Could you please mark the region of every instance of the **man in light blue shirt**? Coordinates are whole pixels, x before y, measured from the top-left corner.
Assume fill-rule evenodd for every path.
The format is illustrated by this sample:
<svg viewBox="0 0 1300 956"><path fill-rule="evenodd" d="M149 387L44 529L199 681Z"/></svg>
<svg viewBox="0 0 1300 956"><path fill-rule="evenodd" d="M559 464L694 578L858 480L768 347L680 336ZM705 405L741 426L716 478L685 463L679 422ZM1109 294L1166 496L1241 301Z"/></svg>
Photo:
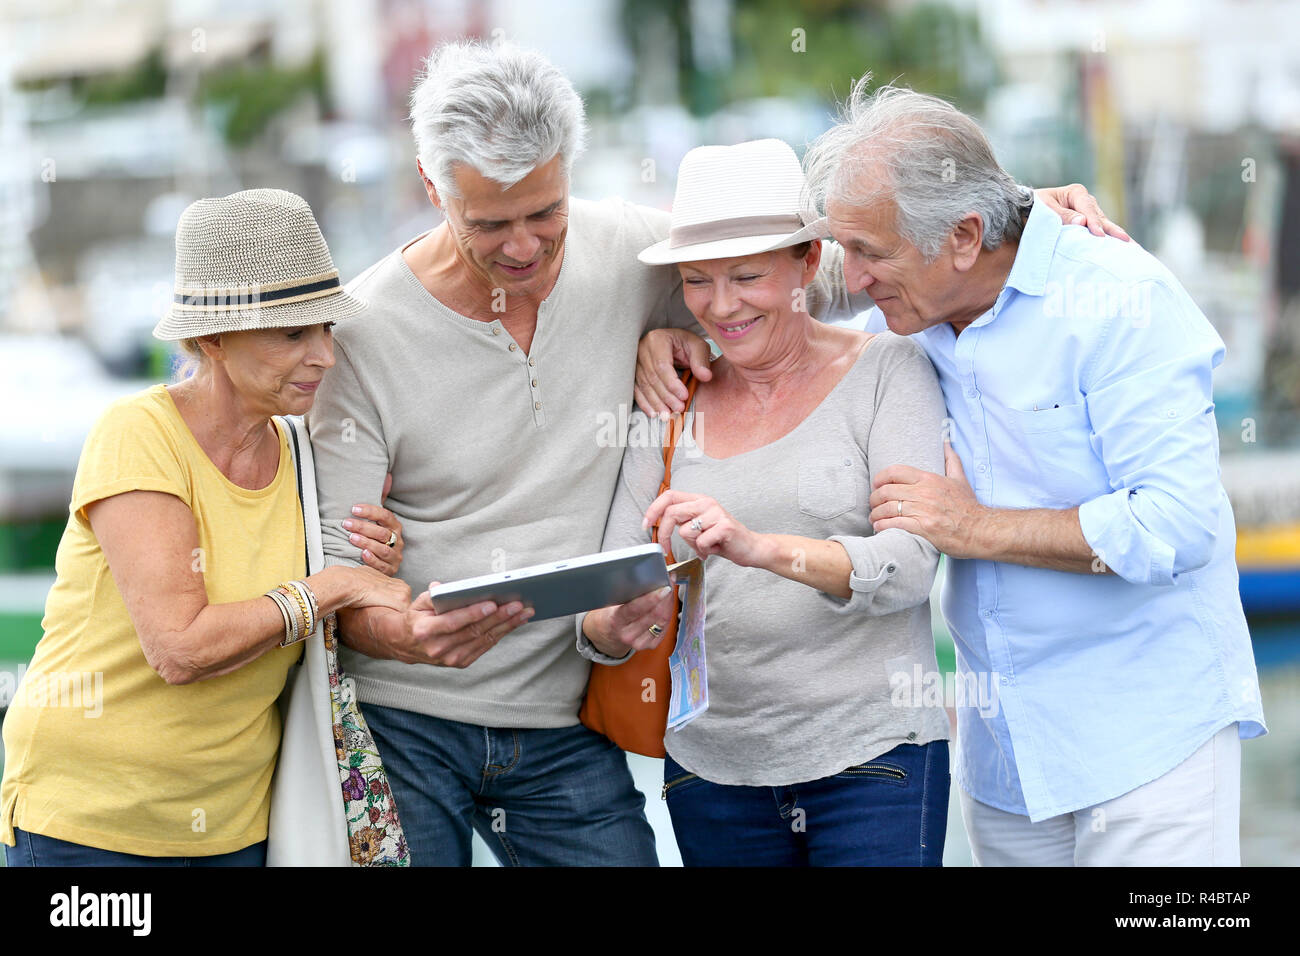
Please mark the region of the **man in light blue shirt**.
<svg viewBox="0 0 1300 956"><path fill-rule="evenodd" d="M890 86L868 95L863 80L846 103L845 120L822 137L809 154L810 179L843 251L847 289L873 296L867 328L917 336L937 370L949 410L946 478L897 465L874 476L871 504L875 530L897 527L922 535L949 556L942 609L958 647L959 688L993 686L998 700L958 700L958 778L976 862L989 864L1238 864L1240 740L1266 733L1250 640L1238 595L1233 515L1219 475L1211 373L1224 357L1223 342L1170 272L1140 247L1064 225L1000 168L979 126L944 101Z"/></svg>

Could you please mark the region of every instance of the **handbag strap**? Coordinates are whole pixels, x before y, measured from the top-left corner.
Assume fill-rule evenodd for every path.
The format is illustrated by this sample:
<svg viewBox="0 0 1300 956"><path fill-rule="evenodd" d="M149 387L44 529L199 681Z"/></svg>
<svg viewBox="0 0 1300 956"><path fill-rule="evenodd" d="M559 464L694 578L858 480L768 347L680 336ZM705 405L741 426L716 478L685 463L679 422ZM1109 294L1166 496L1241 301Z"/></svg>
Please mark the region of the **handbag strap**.
<svg viewBox="0 0 1300 956"><path fill-rule="evenodd" d="M695 397L698 381L689 369L682 373L681 380L687 391L687 398L683 410L672 417L667 424L663 446L664 474L656 498L670 488L672 462L678 442L684 429L685 417ZM652 529L652 540L657 540L659 526L657 522Z"/></svg>
<svg viewBox="0 0 1300 956"><path fill-rule="evenodd" d="M306 514L306 508L304 499L301 454L297 430L289 418L282 416L275 416L277 420L286 431L291 441L292 455L295 467L298 495L304 522L304 566L306 574L310 575L310 556L307 543Z"/></svg>

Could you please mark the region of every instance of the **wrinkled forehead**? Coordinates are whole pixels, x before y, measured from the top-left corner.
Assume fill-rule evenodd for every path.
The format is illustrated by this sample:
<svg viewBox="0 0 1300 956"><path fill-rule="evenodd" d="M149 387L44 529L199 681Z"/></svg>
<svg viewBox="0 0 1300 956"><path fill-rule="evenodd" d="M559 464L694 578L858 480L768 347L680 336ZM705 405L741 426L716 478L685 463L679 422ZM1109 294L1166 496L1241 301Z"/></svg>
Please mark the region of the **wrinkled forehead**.
<svg viewBox="0 0 1300 956"><path fill-rule="evenodd" d="M466 218L490 220L509 220L539 213L557 204L563 204L568 200L569 186L568 178L558 157L535 168L514 184L506 184L487 176L468 163L456 163L453 168L458 204Z"/></svg>
<svg viewBox="0 0 1300 956"><path fill-rule="evenodd" d="M826 206L828 227L835 238L843 244L847 236L860 237L879 240L897 237L897 207L888 190L882 187L858 194L828 199Z"/></svg>

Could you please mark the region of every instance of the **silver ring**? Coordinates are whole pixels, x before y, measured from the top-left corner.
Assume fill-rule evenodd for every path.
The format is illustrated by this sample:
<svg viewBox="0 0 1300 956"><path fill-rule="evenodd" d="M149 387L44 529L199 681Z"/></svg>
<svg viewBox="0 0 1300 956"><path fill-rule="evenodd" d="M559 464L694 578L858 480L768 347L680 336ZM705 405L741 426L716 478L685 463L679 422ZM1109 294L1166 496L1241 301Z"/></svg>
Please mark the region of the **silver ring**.
<svg viewBox="0 0 1300 956"><path fill-rule="evenodd" d="M696 517L691 520L690 527L697 532L702 532L703 527L698 517Z"/></svg>
<svg viewBox="0 0 1300 956"><path fill-rule="evenodd" d="M897 503L898 507L898 516L903 516L903 502L900 498Z"/></svg>
<svg viewBox="0 0 1300 956"><path fill-rule="evenodd" d="M387 539L386 545L390 548L394 546L397 540L397 535L396 531L390 531L390 535L388 541Z"/></svg>
<svg viewBox="0 0 1300 956"><path fill-rule="evenodd" d="M662 635L664 630L661 626L656 623L651 625L648 629L651 634L657 637Z"/></svg>

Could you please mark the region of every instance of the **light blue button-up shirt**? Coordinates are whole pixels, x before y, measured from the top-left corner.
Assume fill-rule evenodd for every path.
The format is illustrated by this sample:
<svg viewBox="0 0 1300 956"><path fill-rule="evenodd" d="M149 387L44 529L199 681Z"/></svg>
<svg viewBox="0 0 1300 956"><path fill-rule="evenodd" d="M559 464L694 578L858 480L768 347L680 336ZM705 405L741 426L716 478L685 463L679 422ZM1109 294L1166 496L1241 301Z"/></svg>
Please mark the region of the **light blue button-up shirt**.
<svg viewBox="0 0 1300 956"><path fill-rule="evenodd" d="M1211 378L1225 351L1222 340L1170 272L1137 244L1094 236L1081 226L1066 226L1042 203L1034 203L1005 286L992 307L957 336L946 322L917 334L937 371L950 415L951 440L980 503L997 508L1078 508L1084 538L1113 574L1063 572L983 560L948 560L942 610L958 650L956 779L979 802L1039 820L1113 799L1172 770L1224 726L1237 722L1243 739L1266 733L1251 643L1238 593L1234 520L1220 477ZM887 328L878 308L864 318L872 332Z"/></svg>

